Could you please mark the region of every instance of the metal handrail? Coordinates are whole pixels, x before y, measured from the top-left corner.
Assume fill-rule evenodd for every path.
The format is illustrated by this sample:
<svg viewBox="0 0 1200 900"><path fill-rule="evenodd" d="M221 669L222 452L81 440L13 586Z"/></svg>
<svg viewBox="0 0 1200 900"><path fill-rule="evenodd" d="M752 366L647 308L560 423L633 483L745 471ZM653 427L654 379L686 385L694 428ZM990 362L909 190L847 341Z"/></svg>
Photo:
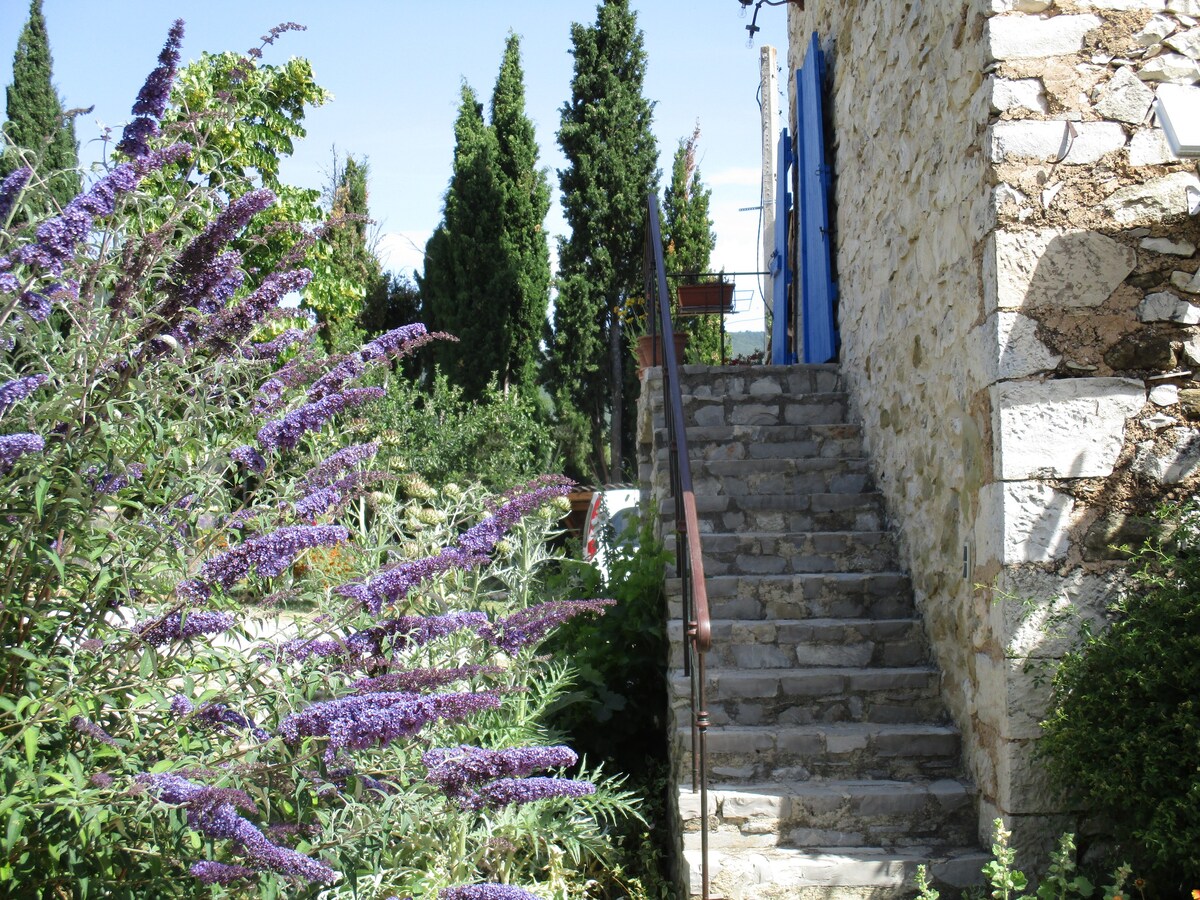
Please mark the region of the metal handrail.
<svg viewBox="0 0 1200 900"><path fill-rule="evenodd" d="M701 899L709 899L707 736L709 724L706 697L705 655L712 647L712 635L697 515L683 415L678 363L673 340L655 342L654 364L658 364L657 349L661 343L663 356L663 396L668 439L672 494L675 502L676 570L682 580L683 622L685 632L684 665L691 684L693 793L699 791L701 812ZM650 334L674 335L664 261L658 199L656 193L648 196L648 223L645 257L646 303Z"/></svg>

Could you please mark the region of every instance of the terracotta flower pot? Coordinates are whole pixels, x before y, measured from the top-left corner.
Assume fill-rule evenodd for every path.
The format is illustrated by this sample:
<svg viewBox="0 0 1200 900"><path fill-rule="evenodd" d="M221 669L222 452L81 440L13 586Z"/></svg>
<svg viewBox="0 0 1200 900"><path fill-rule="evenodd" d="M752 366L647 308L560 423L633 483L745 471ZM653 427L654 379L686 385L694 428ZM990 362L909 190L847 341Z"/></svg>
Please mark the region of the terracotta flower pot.
<svg viewBox="0 0 1200 900"><path fill-rule="evenodd" d="M710 282L698 284L684 284L676 287L681 315L695 315L709 313L719 313L726 314L732 312L734 283L730 282Z"/></svg>
<svg viewBox="0 0 1200 900"><path fill-rule="evenodd" d="M661 340L661 336L642 335L638 338L635 353L638 364L638 374L639 380L647 367L664 364L664 358ZM689 335L685 332L674 332L673 341L677 361L682 365L683 355Z"/></svg>

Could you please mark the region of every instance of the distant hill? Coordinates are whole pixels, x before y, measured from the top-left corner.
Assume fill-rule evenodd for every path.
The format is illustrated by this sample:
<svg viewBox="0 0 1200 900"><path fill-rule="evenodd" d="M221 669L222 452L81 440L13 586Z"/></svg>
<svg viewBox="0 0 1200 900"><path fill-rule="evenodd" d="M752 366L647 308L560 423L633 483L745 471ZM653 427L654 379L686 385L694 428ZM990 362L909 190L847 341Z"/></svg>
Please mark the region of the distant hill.
<svg viewBox="0 0 1200 900"><path fill-rule="evenodd" d="M744 356L756 352L761 352L764 348L764 336L762 331L737 331L727 333L731 343L730 357Z"/></svg>

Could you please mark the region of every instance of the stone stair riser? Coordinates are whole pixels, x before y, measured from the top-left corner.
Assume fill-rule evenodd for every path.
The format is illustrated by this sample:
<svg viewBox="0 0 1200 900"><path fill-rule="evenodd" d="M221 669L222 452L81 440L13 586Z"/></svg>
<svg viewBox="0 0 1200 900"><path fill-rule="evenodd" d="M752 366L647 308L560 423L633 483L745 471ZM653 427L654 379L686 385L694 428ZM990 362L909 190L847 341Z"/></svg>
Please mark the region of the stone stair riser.
<svg viewBox="0 0 1200 900"><path fill-rule="evenodd" d="M736 784L749 782L806 780L810 778L871 779L943 778L957 775L959 767L960 737L952 727L931 727L908 729L903 726L886 727L868 724L848 735L820 726L793 728L723 728L715 725L708 732L708 760L716 783ZM690 753L691 730L681 727L676 730L676 749L682 756Z"/></svg>
<svg viewBox="0 0 1200 900"><path fill-rule="evenodd" d="M821 393L841 390L842 382L838 368L832 365L815 366L764 366L742 370L718 369L700 366L682 366L680 383L682 394L694 396L726 396L732 394L749 394L753 396L770 396L782 393L796 394ZM654 402L661 404L662 391L661 370L653 370L642 390Z"/></svg>
<svg viewBox="0 0 1200 900"><path fill-rule="evenodd" d="M825 618L902 618L913 614L910 583L906 574L873 572L759 576L732 575L709 577L706 585L711 617L719 619L739 619L743 620ZM668 579L666 586L669 622L681 618L680 583L678 579Z"/></svg>
<svg viewBox="0 0 1200 900"><path fill-rule="evenodd" d="M748 621L717 620L712 622L713 648L707 658L709 668L739 668L745 670L802 666L910 666L924 663L928 657L924 637L919 623L912 619L890 620L834 620ZM674 650L669 664L676 667L682 666L682 624L676 621L667 625Z"/></svg>
<svg viewBox="0 0 1200 900"><path fill-rule="evenodd" d="M863 572L894 568L896 563L894 548L889 535L884 532L813 532L788 534L762 534L702 535L703 570L708 577L733 574L770 575L832 572ZM667 550L674 554L674 535L664 541ZM675 575L672 564L668 564L667 577Z"/></svg>

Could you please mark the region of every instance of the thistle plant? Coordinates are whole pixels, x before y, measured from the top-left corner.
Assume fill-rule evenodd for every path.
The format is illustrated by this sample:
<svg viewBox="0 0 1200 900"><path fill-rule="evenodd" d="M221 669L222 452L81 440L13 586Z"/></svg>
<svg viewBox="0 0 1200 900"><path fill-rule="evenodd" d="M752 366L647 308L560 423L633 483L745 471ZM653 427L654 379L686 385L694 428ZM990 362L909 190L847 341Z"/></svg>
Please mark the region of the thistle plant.
<svg viewBox="0 0 1200 900"><path fill-rule="evenodd" d="M243 255L246 236L278 208L272 191L216 178L202 108L174 109L171 91L185 29L175 23L109 165L57 215L0 233L0 724L0 893L13 896L136 897L207 896L428 896L495 898L584 896L587 887L562 875L565 861L605 855L604 823L634 810L615 780L584 770L544 726L546 712L570 684L566 664L538 656L539 645L572 617L603 614L605 601L553 595L546 586L557 559L547 546L569 484L559 477L539 478L492 499L471 488L405 494L396 473L374 468L379 443L372 434L342 445L339 435L371 431L370 410L393 384L394 362L436 336L417 323L388 332L351 353L328 358L278 301L308 284L302 249L320 238L297 227L269 273ZM35 204L48 175L23 169L0 184L0 223Z"/></svg>

